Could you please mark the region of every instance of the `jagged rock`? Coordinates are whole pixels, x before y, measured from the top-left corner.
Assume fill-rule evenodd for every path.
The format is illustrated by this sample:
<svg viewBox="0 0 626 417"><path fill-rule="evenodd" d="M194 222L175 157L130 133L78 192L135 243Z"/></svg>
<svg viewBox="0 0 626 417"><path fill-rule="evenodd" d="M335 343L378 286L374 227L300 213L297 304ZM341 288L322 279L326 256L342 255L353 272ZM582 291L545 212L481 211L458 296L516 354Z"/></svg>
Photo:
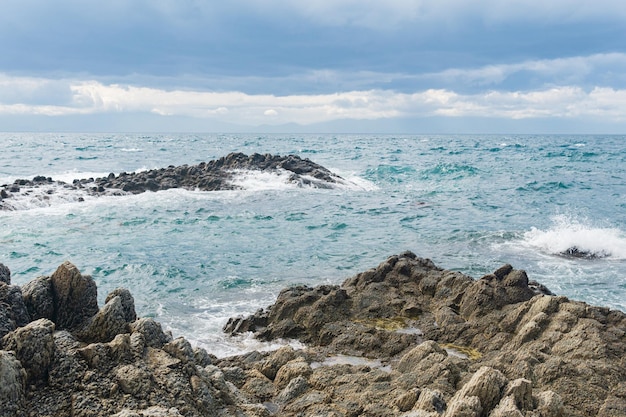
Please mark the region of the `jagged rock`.
<svg viewBox="0 0 626 417"><path fill-rule="evenodd" d="M76 350L80 347L80 343L72 334L65 330L54 332L53 337L55 347L53 360L49 368L48 377L48 383L50 387L72 387L79 382L87 369L87 365L82 361Z"/></svg>
<svg viewBox="0 0 626 417"><path fill-rule="evenodd" d="M424 388L421 392L416 403L413 408L415 410L421 410L427 412L433 412L438 414L442 413L446 410L447 406L442 392L436 390L432 390L428 388Z"/></svg>
<svg viewBox="0 0 626 417"><path fill-rule="evenodd" d="M479 397L474 396L468 397L461 397L452 401L444 413L442 417L480 417L485 415L484 410L481 405Z"/></svg>
<svg viewBox="0 0 626 417"><path fill-rule="evenodd" d="M234 183L233 179L237 172L244 170L258 170L277 173L289 173L288 181L297 185L318 188L331 188L344 180L324 167L309 160L293 155L284 156L267 154L262 155L256 153L248 156L242 153L232 153L219 159L194 165L171 166L164 168L132 173L123 172L116 176L113 172L104 178L74 180L71 185L60 181L54 181L50 178L37 177L33 180L17 179L13 185L4 185L0 193L0 210L10 210L15 208L9 202L17 194L26 195L36 189L41 196L53 192L56 186L76 190L80 190L89 195L111 195L136 194L148 191L154 192L174 188L208 191L223 190L231 190L241 188Z"/></svg>
<svg viewBox="0 0 626 417"><path fill-rule="evenodd" d="M425 341L408 352L401 358L397 366L397 371L404 373L409 372L417 368L424 359L432 355L436 355L436 361L443 361L448 356L447 352L440 347L435 341Z"/></svg>
<svg viewBox="0 0 626 417"><path fill-rule="evenodd" d="M562 398L557 394L551 391L546 391L538 394L536 398L538 404L537 409L539 416L544 417L565 417L564 404L563 406Z"/></svg>
<svg viewBox="0 0 626 417"><path fill-rule="evenodd" d="M163 332L161 325L157 322L150 318L140 318L131 324L130 325L131 331L141 333L144 338L144 342L146 346L160 348L165 344L171 341L171 337Z"/></svg>
<svg viewBox="0 0 626 417"><path fill-rule="evenodd" d="M341 286L296 287L283 290L273 306L240 320L261 339L296 337L327 352L372 356L391 361L397 376L392 377L396 401L414 387L434 389L443 394L441 403L450 415L526 414L541 415L548 406L540 404L533 392L549 391L555 394L547 404L558 410L559 397L566 416L596 415L599 410L617 410L626 405L626 396L615 395L612 388L626 381L624 350L626 346L626 314L571 301L564 297L550 296L551 292L530 282L526 273L506 265L478 280L436 267L433 263L408 252L390 258L376 267L346 280ZM316 391L337 384L338 377L326 377L316 369L309 378ZM397 334L421 334L406 345L397 341ZM370 410L357 400L341 400L355 401L349 410ZM398 350L384 348L384 340L394 341ZM382 400L373 395L369 398L377 405ZM420 413L441 413L431 408ZM422 339L432 339L421 344Z"/></svg>
<svg viewBox="0 0 626 417"><path fill-rule="evenodd" d="M23 299L31 320L36 320L41 318L54 319L55 306L51 278L43 276L35 279L22 286Z"/></svg>
<svg viewBox="0 0 626 417"><path fill-rule="evenodd" d="M194 347L193 350L194 359L197 364L202 367L213 364L214 360L217 359L214 355L210 355L205 349L198 347Z"/></svg>
<svg viewBox="0 0 626 417"><path fill-rule="evenodd" d="M3 282L10 286L11 283L11 274L10 269L6 266L4 264L0 263L0 282Z"/></svg>
<svg viewBox="0 0 626 417"><path fill-rule="evenodd" d="M58 329L66 329L73 330L83 325L88 320L98 312L97 295L97 291L96 284L90 276L83 276L74 265L66 261L52 274L51 278L53 295L55 302L54 321Z"/></svg>
<svg viewBox="0 0 626 417"><path fill-rule="evenodd" d="M290 401L304 393L309 387L308 382L304 376L298 374L298 376L290 380L286 387L277 395L275 400L279 403L286 403Z"/></svg>
<svg viewBox="0 0 626 417"><path fill-rule="evenodd" d="M163 346L163 350L169 353L169 354L185 363L188 362L193 362L195 358L195 354L191 345L185 338L179 337L168 343Z"/></svg>
<svg viewBox="0 0 626 417"><path fill-rule="evenodd" d="M533 410L532 382L526 379L520 378L513 381L509 382L504 392L503 397L511 399L513 405L520 410Z"/></svg>
<svg viewBox="0 0 626 417"><path fill-rule="evenodd" d="M143 397L148 396L152 387L150 376L145 370L131 364L127 365L123 365L117 368L114 372L117 382L124 393L135 396L140 395Z"/></svg>
<svg viewBox="0 0 626 417"><path fill-rule="evenodd" d="M415 405L421 393L419 389L414 388L408 391L404 394L399 397L394 401L394 405L398 408L399 411L404 412L411 410Z"/></svg>
<svg viewBox="0 0 626 417"><path fill-rule="evenodd" d="M504 397L493 411L489 415L489 417L524 417L520 409L516 406L515 401L512 397Z"/></svg>
<svg viewBox="0 0 626 417"><path fill-rule="evenodd" d="M18 327L26 325L30 321L30 317L24 303L20 287L7 284L1 280L0 285L0 338Z"/></svg>
<svg viewBox="0 0 626 417"><path fill-rule="evenodd" d="M481 409L477 417L486 417L490 411L494 409L501 399L502 391L508 382L499 370L483 366L471 378L454 396L450 402L446 416L452 416L463 415L461 411L469 407L473 409ZM478 403L474 402L473 398L478 398ZM462 406L455 405L458 401Z"/></svg>
<svg viewBox="0 0 626 417"><path fill-rule="evenodd" d="M288 385L290 381L297 377L302 376L307 377L313 372L309 364L301 358L298 358L288 362L280 368L276 374L274 382L278 389L283 389Z"/></svg>
<svg viewBox="0 0 626 417"><path fill-rule="evenodd" d="M0 417L19 417L25 415L24 409L25 395L26 373L21 364L16 358L13 352L0 350Z"/></svg>
<svg viewBox="0 0 626 417"><path fill-rule="evenodd" d="M55 352L55 345L53 337L54 327L54 323L47 319L39 319L6 335L2 340L2 345L4 349L14 351L17 358L20 361L27 372L29 381L32 383L47 377L47 373Z"/></svg>
<svg viewBox="0 0 626 417"><path fill-rule="evenodd" d="M274 380L279 369L288 362L295 358L295 354L294 349L290 346L284 346L277 350L267 359L260 363L259 367L259 371L265 376L271 380Z"/></svg>
<svg viewBox="0 0 626 417"><path fill-rule="evenodd" d="M267 415L392 416L405 412L407 416L536 417L622 416L626 407L626 314L534 290L526 274L507 264L478 280L440 267L407 251L345 281L341 286L297 287L282 291L274 305L249 317L233 320L229 331L254 331L256 336L265 339L293 336L309 344L303 351L285 347L271 353L254 352L238 357L220 359L180 338L173 339L154 319L136 317L132 295L121 288L110 293L102 310L77 310L83 317L54 332L54 323L42 318L23 327L12 324L2 343L20 353L0 353L0 378L9 373L18 385L0 386L1 399L18 398L9 415L142 416ZM54 279L41 277L23 290L26 316L51 315L56 321L60 305L54 295ZM88 282L72 265L61 266L67 297L63 309L78 299L93 300ZM0 282L12 305L22 298L20 292ZM35 354L18 349L18 343L44 346ZM0 315L8 324L12 311L0 307ZM222 163L235 165L240 157Z"/></svg>
<svg viewBox="0 0 626 417"><path fill-rule="evenodd" d="M108 300L105 306L86 322L83 327L75 332L79 339L87 343L100 342L109 342L117 335L123 333L128 332L129 328L127 309L123 306L121 296L116 296Z"/></svg>
<svg viewBox="0 0 626 417"><path fill-rule="evenodd" d="M244 385L241 388L242 391L255 399L259 402L264 402L269 400L275 395L276 389L272 381L260 372L255 369L247 373Z"/></svg>
<svg viewBox="0 0 626 417"><path fill-rule="evenodd" d="M115 297L120 297L122 308L124 312L124 318L127 323L131 323L137 319L136 311L135 310L134 299L129 290L125 288L117 288L109 293L105 300L105 304Z"/></svg>

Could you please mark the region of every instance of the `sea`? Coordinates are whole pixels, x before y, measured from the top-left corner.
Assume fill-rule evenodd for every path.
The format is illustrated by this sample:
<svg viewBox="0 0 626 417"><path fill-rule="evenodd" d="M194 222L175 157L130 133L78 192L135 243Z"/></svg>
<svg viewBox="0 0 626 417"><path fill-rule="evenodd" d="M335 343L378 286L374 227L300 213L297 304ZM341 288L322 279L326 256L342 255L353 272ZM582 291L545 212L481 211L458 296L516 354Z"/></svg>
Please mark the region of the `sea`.
<svg viewBox="0 0 626 417"><path fill-rule="evenodd" d="M406 250L432 260L440 267L460 271L477 279L508 262L555 293L593 304L626 311L626 136L582 135L403 135L340 134L159 134L1 133L0 185L41 175L69 183L74 180L214 160L231 152L291 154L312 160L341 176L346 181L329 190L289 182L284 172L239 172L235 181L241 190L208 192L177 189L133 195L80 198L77 192L61 187L46 196L35 193L15 199L10 210L0 211L0 261L12 270L12 284L22 285L40 275L49 275L66 260L97 281L100 306L110 290L124 286L133 294L138 315L157 319L175 337L182 336L217 356L274 348L287 340L264 345L248 335L229 337L221 331L228 318L248 314L271 305L282 288L297 285L339 284L348 278ZM570 247L589 254L586 258L563 256Z"/></svg>

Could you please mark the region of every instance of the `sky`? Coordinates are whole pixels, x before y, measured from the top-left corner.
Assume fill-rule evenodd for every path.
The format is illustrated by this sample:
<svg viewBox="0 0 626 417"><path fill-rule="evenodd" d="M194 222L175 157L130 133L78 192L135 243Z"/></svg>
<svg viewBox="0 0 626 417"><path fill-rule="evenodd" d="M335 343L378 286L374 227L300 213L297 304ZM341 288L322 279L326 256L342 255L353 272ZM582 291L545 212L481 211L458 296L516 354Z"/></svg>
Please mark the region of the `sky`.
<svg viewBox="0 0 626 417"><path fill-rule="evenodd" d="M0 131L120 131L448 133L626 133L626 8L621 0L231 0L226 2L195 0L1 0L0 11Z"/></svg>

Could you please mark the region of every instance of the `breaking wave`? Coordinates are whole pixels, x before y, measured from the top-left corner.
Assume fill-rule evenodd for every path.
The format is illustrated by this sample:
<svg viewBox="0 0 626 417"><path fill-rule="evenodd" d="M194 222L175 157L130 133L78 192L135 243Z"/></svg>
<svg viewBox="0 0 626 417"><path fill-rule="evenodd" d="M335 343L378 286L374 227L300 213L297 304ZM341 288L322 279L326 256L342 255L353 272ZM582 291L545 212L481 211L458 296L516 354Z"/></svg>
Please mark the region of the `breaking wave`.
<svg viewBox="0 0 626 417"><path fill-rule="evenodd" d="M582 258L599 258L626 259L626 234L618 228L609 228L597 227L569 216L561 215L553 217L553 227L543 230L534 227L523 235L523 245L551 255L571 256Z"/></svg>

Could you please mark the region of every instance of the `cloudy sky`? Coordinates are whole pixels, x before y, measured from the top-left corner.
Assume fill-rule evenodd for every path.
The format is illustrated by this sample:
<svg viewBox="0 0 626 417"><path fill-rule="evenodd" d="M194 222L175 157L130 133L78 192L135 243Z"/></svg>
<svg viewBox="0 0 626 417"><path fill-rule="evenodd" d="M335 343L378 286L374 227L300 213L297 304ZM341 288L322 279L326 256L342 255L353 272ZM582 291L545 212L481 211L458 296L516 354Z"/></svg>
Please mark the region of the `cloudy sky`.
<svg viewBox="0 0 626 417"><path fill-rule="evenodd" d="M621 0L224 0L3 0L0 5L0 130L141 131L273 131L350 132L626 133L626 8Z"/></svg>

